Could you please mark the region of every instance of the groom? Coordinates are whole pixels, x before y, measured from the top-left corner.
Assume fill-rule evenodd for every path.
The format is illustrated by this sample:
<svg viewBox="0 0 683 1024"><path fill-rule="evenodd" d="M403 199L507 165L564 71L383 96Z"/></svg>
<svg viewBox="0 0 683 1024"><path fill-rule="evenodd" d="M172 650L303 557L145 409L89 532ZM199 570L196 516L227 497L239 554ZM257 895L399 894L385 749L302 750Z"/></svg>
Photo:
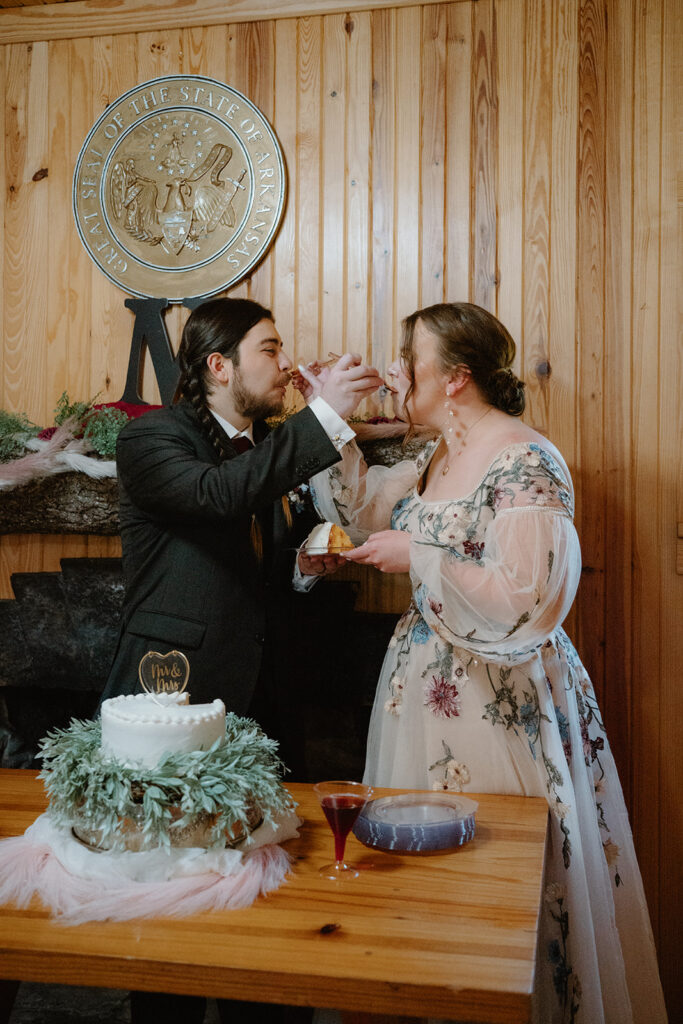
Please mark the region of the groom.
<svg viewBox="0 0 683 1024"><path fill-rule="evenodd" d="M222 698L228 710L255 718L267 733L280 741L283 760L295 768L304 743L298 740L292 640L297 633L291 583L294 552L313 523L293 510L288 493L340 459L339 450L355 435L345 422L363 398L373 393L382 382L376 371L347 354L329 372L317 398L271 432L264 420L282 412L292 367L269 310L250 300L219 298L203 303L188 317L178 355L180 369L179 402L130 422L120 434L117 447L125 596L119 642L102 699L136 691L139 661L149 651L182 650L190 664L190 689L195 703ZM131 993L132 1023L160 1019L188 1024L204 1020L204 1001L182 997ZM219 1007L225 1021L284 1021L286 1008L226 1002ZM298 569L305 575L320 575L336 567L337 559L298 555Z"/></svg>

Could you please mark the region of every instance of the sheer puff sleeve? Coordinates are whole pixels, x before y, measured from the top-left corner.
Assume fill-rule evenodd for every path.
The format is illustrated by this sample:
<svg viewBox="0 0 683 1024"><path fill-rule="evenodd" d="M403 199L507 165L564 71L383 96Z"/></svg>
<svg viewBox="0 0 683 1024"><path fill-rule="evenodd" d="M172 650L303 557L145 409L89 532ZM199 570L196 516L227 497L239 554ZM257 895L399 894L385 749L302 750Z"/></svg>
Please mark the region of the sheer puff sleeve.
<svg viewBox="0 0 683 1024"><path fill-rule="evenodd" d="M492 662L521 663L560 626L573 602L580 576L581 560L578 538L572 521L573 503L570 475L560 457L533 443L513 446L496 459L479 489L477 501L470 504L482 513L451 540L450 546L432 542L427 535L415 535L411 545L411 575L416 605L430 628L448 643Z"/></svg>
<svg viewBox="0 0 683 1024"><path fill-rule="evenodd" d="M393 506L414 487L437 442L429 442L416 460L406 460L389 467L383 466L368 467L356 443L352 442L342 448L342 460L329 469L315 476L310 482L314 503L319 514L325 520L342 525L356 544L363 543L371 533L390 528Z"/></svg>

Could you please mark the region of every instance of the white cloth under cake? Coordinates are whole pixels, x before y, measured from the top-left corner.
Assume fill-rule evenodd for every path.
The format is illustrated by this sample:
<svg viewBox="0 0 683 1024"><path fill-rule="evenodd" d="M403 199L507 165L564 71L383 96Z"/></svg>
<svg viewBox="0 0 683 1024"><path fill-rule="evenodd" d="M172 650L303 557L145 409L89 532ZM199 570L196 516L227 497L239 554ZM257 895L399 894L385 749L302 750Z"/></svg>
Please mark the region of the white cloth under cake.
<svg viewBox="0 0 683 1024"><path fill-rule="evenodd" d="M134 882L156 882L194 875L212 873L226 877L234 875L243 863L246 854L265 845L277 844L298 836L299 818L293 809L278 818L277 822L260 825L241 845L240 849L162 848L140 851L101 852L90 850L74 837L69 829L56 827L48 812L41 814L23 835L33 843L48 845L63 867L81 879L103 882L112 879Z"/></svg>
<svg viewBox="0 0 683 1024"><path fill-rule="evenodd" d="M69 925L98 920L117 920L161 916L183 916L207 910L234 909L248 906L260 895L278 888L286 878L290 864L290 856L279 844L297 836L301 819L291 810L279 816L274 823L263 823L236 849L173 848L144 851L97 852L89 849L75 839L68 828L57 828L48 813L41 814L23 835L0 841L0 905L10 902L25 908L36 895L60 922Z"/></svg>

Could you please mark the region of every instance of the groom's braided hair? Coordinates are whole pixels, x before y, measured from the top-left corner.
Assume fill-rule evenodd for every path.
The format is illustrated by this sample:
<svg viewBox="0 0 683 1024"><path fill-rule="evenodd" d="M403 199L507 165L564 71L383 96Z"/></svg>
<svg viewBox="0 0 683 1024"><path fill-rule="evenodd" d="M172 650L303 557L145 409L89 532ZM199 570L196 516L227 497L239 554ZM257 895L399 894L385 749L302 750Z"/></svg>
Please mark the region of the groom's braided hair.
<svg viewBox="0 0 683 1024"><path fill-rule="evenodd" d="M274 318L269 310L252 300L244 299L216 298L203 303L191 313L185 325L178 354L178 362L181 372L177 394L191 404L195 410L205 433L221 460L226 454L219 427L208 406L209 388L209 374L206 359L214 351L232 360L234 366L239 366L239 345L249 330L262 320Z"/></svg>

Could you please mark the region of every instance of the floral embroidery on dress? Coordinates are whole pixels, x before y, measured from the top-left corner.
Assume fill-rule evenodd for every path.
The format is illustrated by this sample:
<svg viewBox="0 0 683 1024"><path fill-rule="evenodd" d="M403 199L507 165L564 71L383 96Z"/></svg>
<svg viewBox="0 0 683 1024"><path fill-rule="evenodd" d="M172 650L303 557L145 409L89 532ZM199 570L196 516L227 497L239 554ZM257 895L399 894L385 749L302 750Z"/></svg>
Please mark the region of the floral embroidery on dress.
<svg viewBox="0 0 683 1024"><path fill-rule="evenodd" d="M561 651L566 662L570 667L577 671L582 671L582 665L577 652L570 639L563 629L558 629L553 638L548 640L545 646L554 647L553 640L557 641L557 650Z"/></svg>
<svg viewBox="0 0 683 1024"><path fill-rule="evenodd" d="M495 486L489 496L490 505L499 513L507 508L520 507L526 505L555 508L573 518L574 509L572 498L560 467L552 455L535 442L527 445L516 446L505 453L501 461L503 468L497 467Z"/></svg>
<svg viewBox="0 0 683 1024"><path fill-rule="evenodd" d="M485 546L484 542L478 543L467 540L463 544L463 551L472 558L478 561L482 559Z"/></svg>
<svg viewBox="0 0 683 1024"><path fill-rule="evenodd" d="M622 884L622 880L619 874L618 867L618 861L620 853L620 848L612 839L608 839L603 845L603 850L607 864L609 869L614 869L614 882L617 887Z"/></svg>
<svg viewBox="0 0 683 1024"><path fill-rule="evenodd" d="M405 679L400 674L401 655L407 654L410 643L407 636L398 638L394 635L391 640L396 639L397 643L393 646L399 646L398 654L396 660L396 670L389 680L389 695L387 699L384 703L384 710L390 714L396 716L400 715L403 705L403 688L405 684Z"/></svg>
<svg viewBox="0 0 683 1024"><path fill-rule="evenodd" d="M345 483L343 477L343 463L337 463L328 469L330 493L332 500L337 511L341 526L347 526L351 525L353 516L349 512L349 508L353 508L354 489Z"/></svg>
<svg viewBox="0 0 683 1024"><path fill-rule="evenodd" d="M434 642L435 658L428 663L422 674L423 680L431 674L431 678L425 683L423 704L435 717L448 718L459 716L461 708L461 692L468 679L467 664L456 654L451 644Z"/></svg>
<svg viewBox="0 0 683 1024"><path fill-rule="evenodd" d="M391 525L392 529L400 529L400 526L397 525L402 511L412 500L410 494L397 502L392 510Z"/></svg>
<svg viewBox="0 0 683 1024"><path fill-rule="evenodd" d="M596 809L599 827L608 837L603 843L603 851L616 887L622 884L618 866L620 847L611 839L609 825L605 817L603 801L598 797L605 792L606 782L605 772L600 753L605 750L605 740L606 732L590 681L585 674L581 685L574 688L580 728L585 766L592 769L596 799ZM570 674L573 678L574 671L570 669Z"/></svg>
<svg viewBox="0 0 683 1024"><path fill-rule="evenodd" d="M433 633L422 616L418 614L415 622L410 631L410 638L412 642L421 645L427 643L429 639L433 637Z"/></svg>
<svg viewBox="0 0 683 1024"><path fill-rule="evenodd" d="M532 756L536 762L539 754L546 774L546 787L549 795L555 799L550 804L564 837L562 848L565 867L569 866L572 851L569 826L566 820L571 809L561 798L560 791L564 784L562 773L544 749L541 727L542 721L550 723L550 718L541 711L535 684L529 678L530 690L523 689L524 702L520 704L511 667L499 666L499 686L495 685L491 675L491 668L487 664L486 671L496 700L486 704L483 718L491 721L493 725L502 724L506 729L523 730Z"/></svg>
<svg viewBox="0 0 683 1024"><path fill-rule="evenodd" d="M384 704L384 710L388 713L397 717L401 714L405 682L405 678L402 674L412 644L425 645L433 635L427 624L412 602L410 608L400 617L389 643L389 648L395 651L395 669L388 683L389 695Z"/></svg>
<svg viewBox="0 0 683 1024"><path fill-rule="evenodd" d="M588 693L576 691L576 699L579 715L582 743L585 763L588 768L596 761L601 778L604 773L598 753L605 748L604 736L605 732L604 726L599 716L597 704L594 699L590 701ZM603 735L591 737L589 728L595 721Z"/></svg>
<svg viewBox="0 0 683 1024"><path fill-rule="evenodd" d="M541 713L535 687L530 679L532 690L523 692L525 703L520 706L515 689L514 681L510 684L511 668L500 666L499 671L499 685L497 689L490 674L490 667L487 665L487 673L496 699L485 705L486 710L483 717L488 719L494 724L503 724L507 730L518 725L526 733L531 754L536 761L535 745L540 736L540 720L549 721L549 717Z"/></svg>
<svg viewBox="0 0 683 1024"><path fill-rule="evenodd" d="M568 762L571 762L572 751L569 730L569 721L558 705L554 705L561 739L564 752Z"/></svg>
<svg viewBox="0 0 683 1024"><path fill-rule="evenodd" d="M567 898L566 888L558 882L552 882L546 887L544 898L548 913L559 926L559 938L551 941L548 945L548 958L553 967L553 979L554 987L563 1008L563 1020L571 1024L575 1021L579 1011L582 992L580 982L569 960L568 944L569 930L569 912L564 905Z"/></svg>
<svg viewBox="0 0 683 1024"><path fill-rule="evenodd" d="M400 692L396 692L384 703L384 710L398 717L401 714L403 701L402 695Z"/></svg>
<svg viewBox="0 0 683 1024"><path fill-rule="evenodd" d="M415 463L417 472L421 474L436 449L440 443L440 439L437 439L427 442L417 458Z"/></svg>
<svg viewBox="0 0 683 1024"><path fill-rule="evenodd" d="M428 708L431 713L438 717L446 718L457 717L460 713L460 694L455 684L448 682L442 674L441 676L432 676L431 681L425 687L424 705Z"/></svg>
<svg viewBox="0 0 683 1024"><path fill-rule="evenodd" d="M443 777L432 782L432 790L439 791L461 792L471 779L471 773L467 765L456 760L453 755L447 743L442 739L442 745L444 749L444 756L428 767L430 772L437 768L443 768Z"/></svg>

